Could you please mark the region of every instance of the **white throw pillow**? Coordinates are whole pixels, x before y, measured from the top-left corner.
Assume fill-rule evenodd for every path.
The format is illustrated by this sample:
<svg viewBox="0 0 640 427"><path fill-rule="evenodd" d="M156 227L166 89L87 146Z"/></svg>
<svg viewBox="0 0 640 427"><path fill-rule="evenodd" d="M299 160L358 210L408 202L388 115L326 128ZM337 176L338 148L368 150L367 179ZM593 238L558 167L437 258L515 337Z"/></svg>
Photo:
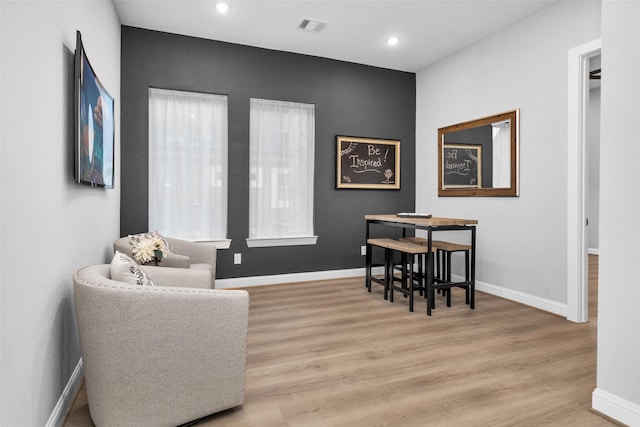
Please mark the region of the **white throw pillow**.
<svg viewBox="0 0 640 427"><path fill-rule="evenodd" d="M111 280L120 281L128 284L150 286L154 286L155 284L139 267L135 261L127 255L120 252L116 251L111 263Z"/></svg>

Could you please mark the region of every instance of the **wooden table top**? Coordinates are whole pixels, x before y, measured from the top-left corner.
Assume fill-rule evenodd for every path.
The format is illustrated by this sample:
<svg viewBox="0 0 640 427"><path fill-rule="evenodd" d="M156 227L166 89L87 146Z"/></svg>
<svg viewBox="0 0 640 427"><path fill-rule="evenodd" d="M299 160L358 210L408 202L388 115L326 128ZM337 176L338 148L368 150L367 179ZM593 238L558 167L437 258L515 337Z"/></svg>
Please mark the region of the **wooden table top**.
<svg viewBox="0 0 640 427"><path fill-rule="evenodd" d="M421 226L455 226L474 225L478 223L478 220L468 219L454 218L432 217L428 218L416 217L399 217L394 214L386 214L382 215L365 215L366 220L384 221L391 222L409 224Z"/></svg>

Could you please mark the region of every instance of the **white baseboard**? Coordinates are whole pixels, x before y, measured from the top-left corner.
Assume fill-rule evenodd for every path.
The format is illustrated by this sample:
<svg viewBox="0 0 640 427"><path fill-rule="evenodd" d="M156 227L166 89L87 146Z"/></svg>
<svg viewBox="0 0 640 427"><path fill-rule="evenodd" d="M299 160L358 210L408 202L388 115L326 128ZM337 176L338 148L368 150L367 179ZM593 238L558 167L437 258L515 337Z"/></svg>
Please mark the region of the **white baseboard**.
<svg viewBox="0 0 640 427"><path fill-rule="evenodd" d="M596 388L592 394L592 408L602 414L628 426L640 426L640 406L612 394L601 389Z"/></svg>
<svg viewBox="0 0 640 427"><path fill-rule="evenodd" d="M599 248L588 248L588 254L593 255L599 255Z"/></svg>
<svg viewBox="0 0 640 427"><path fill-rule="evenodd" d="M567 304L560 303L518 291L513 290L498 286L476 280L476 290L507 299L562 316L563 317L567 317L568 313L568 308ZM460 277L454 280L464 280Z"/></svg>
<svg viewBox="0 0 640 427"><path fill-rule="evenodd" d="M241 288L257 286L271 285L311 281L338 279L365 276L365 268L334 270L273 275L220 279L215 280L215 289L236 288ZM384 267L374 267L371 272L376 275L384 274Z"/></svg>
<svg viewBox="0 0 640 427"><path fill-rule="evenodd" d="M272 275L224 279L216 279L215 284L216 289L235 288L244 288L249 287L311 281L325 280L356 277L361 277L365 275L365 268L323 271ZM476 289L480 291L524 304L565 317L567 316L568 310L567 304L560 303L517 291L478 281L476 281ZM374 267L372 273L378 275L384 273L383 267ZM463 280L462 277L455 277L454 275L455 280Z"/></svg>
<svg viewBox="0 0 640 427"><path fill-rule="evenodd" d="M70 410L82 381L83 375L83 361L80 359L63 391L46 424L45 427L62 427L67 414Z"/></svg>

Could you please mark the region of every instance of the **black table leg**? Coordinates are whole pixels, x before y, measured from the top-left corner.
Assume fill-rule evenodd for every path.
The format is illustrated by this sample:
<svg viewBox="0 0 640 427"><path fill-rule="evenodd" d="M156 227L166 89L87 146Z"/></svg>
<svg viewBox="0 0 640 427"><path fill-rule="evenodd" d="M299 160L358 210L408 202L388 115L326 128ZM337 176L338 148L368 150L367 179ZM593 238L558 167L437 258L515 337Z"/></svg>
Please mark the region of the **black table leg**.
<svg viewBox="0 0 640 427"><path fill-rule="evenodd" d="M366 269L366 273L365 286L371 293L371 284L372 252L372 248L370 244L368 244L369 236L369 222L367 219L366 224L366 231L365 235L366 251L365 257Z"/></svg>
<svg viewBox="0 0 640 427"><path fill-rule="evenodd" d="M431 317L431 312L432 308L435 308L435 290L433 287L434 281L433 272L433 268L430 266L427 270L426 278L427 298L427 315ZM428 240L427 249L427 256L430 257L432 256L432 230L430 226L427 230L427 236Z"/></svg>
<svg viewBox="0 0 640 427"><path fill-rule="evenodd" d="M471 273L470 271L471 276L470 281L471 281L470 286L470 309L475 309L475 290L476 256L476 227L472 225L471 230Z"/></svg>

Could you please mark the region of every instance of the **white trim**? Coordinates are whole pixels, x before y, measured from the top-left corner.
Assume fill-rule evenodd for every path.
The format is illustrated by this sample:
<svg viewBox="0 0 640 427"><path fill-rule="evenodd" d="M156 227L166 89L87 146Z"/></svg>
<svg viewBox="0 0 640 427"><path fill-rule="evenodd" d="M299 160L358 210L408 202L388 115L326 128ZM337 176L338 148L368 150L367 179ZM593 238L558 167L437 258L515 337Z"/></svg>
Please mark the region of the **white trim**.
<svg viewBox="0 0 640 427"><path fill-rule="evenodd" d="M586 322L588 318L588 284L586 230L586 195L585 181L586 167L585 162L586 104L588 100L588 60L601 52L601 38L580 46L568 50L568 88L567 155L567 297L568 305L567 316L568 320L576 322Z"/></svg>
<svg viewBox="0 0 640 427"><path fill-rule="evenodd" d="M588 248L588 254L593 255L599 255L599 248Z"/></svg>
<svg viewBox="0 0 640 427"><path fill-rule="evenodd" d="M231 239L222 239L224 240L208 241L196 241L196 243L207 245L214 246L218 249L229 249L230 245L231 245L232 241Z"/></svg>
<svg viewBox="0 0 640 427"><path fill-rule="evenodd" d="M242 288L269 285L274 285L299 282L328 280L335 279L358 277L362 277L364 282L365 268L322 271L273 275L219 279L215 281L215 289ZM476 290L494 295L562 316L566 318L567 305L487 283L476 281ZM372 268L372 274L376 275L384 274L384 268L380 266ZM463 280L461 276L452 275L455 280Z"/></svg>
<svg viewBox="0 0 640 427"><path fill-rule="evenodd" d="M624 424L631 426L640 426L640 406L631 402L616 396L597 387L592 394L592 408L604 415Z"/></svg>
<svg viewBox="0 0 640 427"><path fill-rule="evenodd" d="M363 277L363 287L364 285L365 268L357 268L353 269L333 270L299 273L284 274L261 276L243 277L224 279L216 279L215 284L216 289L235 288L240 288L269 285L274 285L299 282L327 280L336 279L358 277ZM371 269L374 275L384 274L384 267L375 267Z"/></svg>
<svg viewBox="0 0 640 427"><path fill-rule="evenodd" d="M248 248L261 247L291 246L304 245L315 245L319 236L301 236L299 237L268 238L247 238L246 241Z"/></svg>
<svg viewBox="0 0 640 427"><path fill-rule="evenodd" d="M561 316L566 317L567 311L567 305L532 295L476 280L476 290L482 292L500 297L529 306ZM453 275L454 280L463 280L462 276L457 277Z"/></svg>
<svg viewBox="0 0 640 427"><path fill-rule="evenodd" d="M46 427L62 427L68 413L74 401L76 395L81 384L81 381L83 377L83 360L80 359L64 389L45 426Z"/></svg>

